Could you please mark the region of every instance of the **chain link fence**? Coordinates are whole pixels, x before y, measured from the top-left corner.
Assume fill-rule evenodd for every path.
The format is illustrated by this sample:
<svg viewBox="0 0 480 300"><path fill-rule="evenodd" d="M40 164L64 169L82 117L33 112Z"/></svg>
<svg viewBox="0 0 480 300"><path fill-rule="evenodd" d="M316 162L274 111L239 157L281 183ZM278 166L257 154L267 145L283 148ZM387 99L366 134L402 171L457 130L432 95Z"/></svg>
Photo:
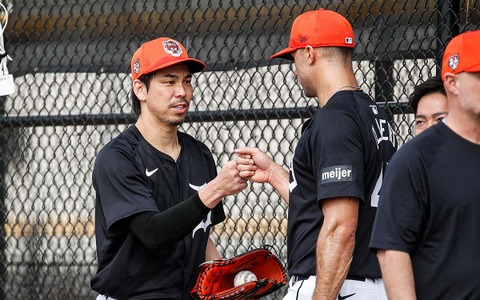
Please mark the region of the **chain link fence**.
<svg viewBox="0 0 480 300"><path fill-rule="evenodd" d="M289 62L269 59L270 55L287 45L291 23L302 12L322 7L340 12L353 24L357 41L355 49L355 74L363 90L371 95L390 116L402 144L412 138L413 118L407 99L415 85L438 73L442 50L451 37L462 31L480 29L480 0L451 1L441 0L399 1L386 0L341 1L205 0L140 1L2 0L9 11L9 20L4 35L6 52L13 60L7 64L15 79L16 93L0 98L0 217L4 224L0 231L0 299L93 299L97 296L89 288L89 280L96 270L94 218L94 196L91 179L93 163L99 149L135 121L129 98L131 83L128 61L142 42L161 36L169 36L182 42L192 56L207 62L207 70L195 76L193 105L181 129L203 141L210 147L219 166L233 158L233 149L246 145L257 146L284 166L288 165L299 136L300 125L316 111L316 100L305 98L294 76L294 68ZM212 236L221 254L228 257L265 244L272 245L282 260L286 261L287 206L269 186L251 183L245 191L224 201L228 219L213 230ZM268 299L282 299L283 288Z"/></svg>

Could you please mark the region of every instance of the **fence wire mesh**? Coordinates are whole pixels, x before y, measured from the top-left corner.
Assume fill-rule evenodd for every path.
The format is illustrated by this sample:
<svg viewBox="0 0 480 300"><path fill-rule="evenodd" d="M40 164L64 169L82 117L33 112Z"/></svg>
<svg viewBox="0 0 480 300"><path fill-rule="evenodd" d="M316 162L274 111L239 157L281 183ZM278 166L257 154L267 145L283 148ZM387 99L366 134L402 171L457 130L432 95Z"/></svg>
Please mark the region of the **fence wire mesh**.
<svg viewBox="0 0 480 300"><path fill-rule="evenodd" d="M91 183L92 165L99 149L135 121L129 98L130 89L129 62L133 53L142 42L161 36L168 36L183 42L190 55L207 62L207 70L194 78L194 98L188 117L180 129L202 140L210 147L219 167L232 158L233 149L245 145L257 146L283 165L288 165L298 138L301 123L317 110L316 100L305 98L295 78L294 67L286 61L269 60L270 55L287 45L291 23L302 12L322 7L336 11L347 17L354 27L356 40L354 68L358 82L389 114L402 144L410 139L414 128L412 112L407 99L415 85L438 73L442 50L451 37L463 31L480 29L480 0L449 1L435 0L406 1L380 0L345 1L201 0L153 1L3 0L8 10L8 23L3 36L7 53L13 60L7 64L15 79L16 93L0 98L0 217L5 224L0 230L0 299L92 299L96 296L89 286L89 280L96 270L96 255L94 221L94 195ZM211 234L222 256L228 257L265 244L272 245L282 260L286 261L287 206L269 186L251 183L243 193L224 199L227 221L216 226ZM267 299L280 299L284 293L283 289Z"/></svg>

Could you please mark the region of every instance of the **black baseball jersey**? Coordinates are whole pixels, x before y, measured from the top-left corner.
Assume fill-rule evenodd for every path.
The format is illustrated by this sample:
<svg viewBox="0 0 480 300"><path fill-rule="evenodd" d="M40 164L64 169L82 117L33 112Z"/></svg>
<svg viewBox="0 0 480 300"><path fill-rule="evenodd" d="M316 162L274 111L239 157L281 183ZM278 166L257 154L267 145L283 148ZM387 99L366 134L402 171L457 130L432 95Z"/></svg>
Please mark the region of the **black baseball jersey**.
<svg viewBox="0 0 480 300"><path fill-rule="evenodd" d="M92 290L119 299L191 299L189 293L198 276L198 265L205 261L205 251L211 226L225 220L222 203L218 204L196 228L192 228L192 232L180 241L164 247L161 251L157 252L148 248L128 230L129 218L141 212L161 212L196 194L201 187L216 176L216 168L212 155L206 146L189 135L179 132L178 136L182 149L180 156L176 162L169 156L157 150L144 139L136 127L132 125L102 149L96 159L93 174L93 182L96 193L95 219L96 223L96 240L98 259L98 271L91 281Z"/></svg>
<svg viewBox="0 0 480 300"><path fill-rule="evenodd" d="M412 261L417 295L417 299L480 299L480 146L463 139L442 122L429 129L406 144L394 155L386 175L380 198L380 202L372 236L371 245L372 249L386 249L402 251L409 253Z"/></svg>
<svg viewBox="0 0 480 300"><path fill-rule="evenodd" d="M333 95L326 105L317 111L315 115L303 125L302 134L295 151L290 168L290 189L288 219L288 265L290 275L300 275L307 276L316 274L316 245L324 217L321 210L321 200L336 197L355 197L361 201L359 211L355 247L349 275L373 278L380 278L381 274L377 259L369 249L370 236L378 201L378 194L386 164L397 148L397 141L384 112L378 108L370 97L361 91L340 91Z"/></svg>

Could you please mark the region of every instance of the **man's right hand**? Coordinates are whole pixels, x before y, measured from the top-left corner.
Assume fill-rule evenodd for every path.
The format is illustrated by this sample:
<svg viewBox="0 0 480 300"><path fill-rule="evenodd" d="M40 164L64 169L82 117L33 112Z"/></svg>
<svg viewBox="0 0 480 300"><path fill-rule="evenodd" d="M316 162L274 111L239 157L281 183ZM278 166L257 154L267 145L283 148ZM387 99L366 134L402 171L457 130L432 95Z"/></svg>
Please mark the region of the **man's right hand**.
<svg viewBox="0 0 480 300"><path fill-rule="evenodd" d="M202 201L207 207L212 208L216 206L222 199L223 197L236 194L240 192L247 187L247 180L241 177L237 168L237 163L233 160L226 163L224 167L219 171L218 175L203 188L199 192L199 196Z"/></svg>
<svg viewBox="0 0 480 300"><path fill-rule="evenodd" d="M240 176L251 181L261 183L268 183L273 186L284 200L288 203L289 199L289 179L288 172L284 170L281 166L276 163L266 154L257 148L248 147L244 147L239 149L235 149L234 152L238 155L235 159Z"/></svg>
<svg viewBox="0 0 480 300"><path fill-rule="evenodd" d="M275 166L275 162L263 152L257 148L244 147L239 149L235 149L234 152L238 155L235 159L239 173L241 177L255 182L264 183L268 183L274 171Z"/></svg>

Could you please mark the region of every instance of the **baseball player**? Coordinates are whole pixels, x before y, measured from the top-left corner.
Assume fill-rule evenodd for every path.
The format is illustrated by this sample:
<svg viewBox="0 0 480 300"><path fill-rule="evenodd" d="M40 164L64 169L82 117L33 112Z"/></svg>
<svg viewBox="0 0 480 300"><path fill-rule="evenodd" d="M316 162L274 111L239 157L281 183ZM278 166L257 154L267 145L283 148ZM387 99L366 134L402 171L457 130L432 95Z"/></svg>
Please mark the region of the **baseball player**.
<svg viewBox="0 0 480 300"><path fill-rule="evenodd" d="M448 114L448 107L446 94L441 77L431 77L424 82L414 87L414 91L410 96L410 102L415 114L415 135L417 135L444 119Z"/></svg>
<svg viewBox="0 0 480 300"><path fill-rule="evenodd" d="M289 174L260 150L247 147L236 150L240 175L253 181L270 183L289 204L288 213L288 268L290 279L288 292L284 299L386 299L385 292L377 259L369 250L369 242L378 200L378 194L387 162L396 150L397 140L384 113L369 96L361 91L355 78L352 65L354 38L352 27L344 17L333 11L321 9L301 14L293 23L288 47L272 56L294 60L297 78L307 97L317 97L320 108L313 117L304 124L290 167Z"/></svg>
<svg viewBox="0 0 480 300"><path fill-rule="evenodd" d="M246 187L246 181L240 177L234 161L228 162L217 175L215 163L210 151L204 144L187 134L178 131L178 125L183 122L192 98L192 74L205 68L205 63L189 57L183 45L172 39L164 37L144 43L135 53L131 61L131 69L133 82L132 97L134 110L138 117L137 121L109 143L100 151L96 159L93 172L93 183L96 194L95 221L98 269L91 281L91 288L99 293L98 299L191 299L190 292L198 275L198 266L206 260L219 259L219 254L209 236L211 227L225 219L221 200L225 196L237 193Z"/></svg>
<svg viewBox="0 0 480 300"><path fill-rule="evenodd" d="M442 66L442 77L448 100L448 117L403 146L394 156L386 174L372 236L371 246L377 253L384 278L389 299L480 299L480 184L480 48L480 31L469 31L453 38L445 49Z"/></svg>

